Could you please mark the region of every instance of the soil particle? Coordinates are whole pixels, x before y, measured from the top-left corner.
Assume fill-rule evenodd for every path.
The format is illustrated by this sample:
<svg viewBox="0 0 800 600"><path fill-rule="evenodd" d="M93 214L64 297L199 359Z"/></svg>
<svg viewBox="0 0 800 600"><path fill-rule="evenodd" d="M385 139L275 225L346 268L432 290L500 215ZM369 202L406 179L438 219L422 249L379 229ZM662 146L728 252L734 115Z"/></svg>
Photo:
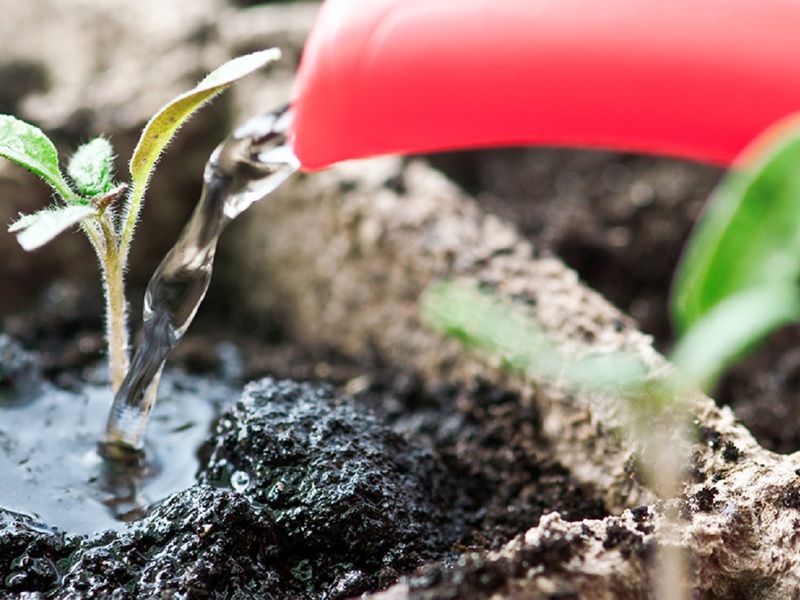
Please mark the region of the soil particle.
<svg viewBox="0 0 800 600"><path fill-rule="evenodd" d="M693 494L692 499L696 505L697 510L704 512L711 512L714 507L714 501L718 493L718 490L714 488L705 487Z"/></svg>
<svg viewBox="0 0 800 600"><path fill-rule="evenodd" d="M108 533L85 541L71 563L56 598L76 597L155 598L172 597L207 597L221 592L231 598L274 597L278 589L286 599L299 597L290 577L277 565L280 545L277 529L271 519L237 493L198 485L173 496L142 521L124 533Z"/></svg>
<svg viewBox="0 0 800 600"><path fill-rule="evenodd" d="M786 508L800 509L800 486L787 486L784 490L780 500L781 505Z"/></svg>
<svg viewBox="0 0 800 600"><path fill-rule="evenodd" d="M209 463L200 480L238 488L273 517L291 553L317 558L306 563L314 579L329 578L332 586L344 584L343 577L354 583L384 566L403 571L418 565L422 558L445 552L459 537L459 511L450 511L457 493L435 456L421 444L413 444L381 424L370 413L330 387L267 379L248 384L238 405L221 419Z"/></svg>
<svg viewBox="0 0 800 600"><path fill-rule="evenodd" d="M643 538L639 533L632 531L626 527L616 523L610 523L606 529L606 537L603 542L603 548L608 549L617 548L622 556L627 559L633 552L640 554L644 553L648 547L643 543Z"/></svg>
<svg viewBox="0 0 800 600"><path fill-rule="evenodd" d="M698 438L700 443L708 445L708 447L715 451L719 449L722 445L722 437L719 432L707 426L700 426L698 429Z"/></svg>
<svg viewBox="0 0 800 600"><path fill-rule="evenodd" d="M729 441L727 441L724 446L722 455L724 459L728 462L737 462L740 458L742 453L736 445Z"/></svg>

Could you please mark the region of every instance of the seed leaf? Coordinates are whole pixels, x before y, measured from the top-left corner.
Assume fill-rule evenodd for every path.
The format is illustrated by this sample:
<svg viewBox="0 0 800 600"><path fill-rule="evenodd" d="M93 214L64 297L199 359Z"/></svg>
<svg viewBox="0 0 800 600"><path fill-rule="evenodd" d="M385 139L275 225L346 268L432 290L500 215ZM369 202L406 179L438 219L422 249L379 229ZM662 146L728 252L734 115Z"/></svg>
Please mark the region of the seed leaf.
<svg viewBox="0 0 800 600"><path fill-rule="evenodd" d="M107 193L113 186L113 149L109 141L104 138L97 138L80 146L69 161L67 171L80 192L90 198Z"/></svg>
<svg viewBox="0 0 800 600"><path fill-rule="evenodd" d="M42 178L65 199L74 195L59 169L57 150L48 137L38 128L34 126L9 115L0 115L0 156L10 160L26 168Z"/></svg>
<svg viewBox="0 0 800 600"><path fill-rule="evenodd" d="M9 232L16 233L18 242L27 251L32 251L44 245L61 233L77 224L82 220L95 214L95 208L90 205L78 205L73 204L65 206L50 207L28 215L23 215L8 228Z"/></svg>
<svg viewBox="0 0 800 600"><path fill-rule="evenodd" d="M134 151L130 164L130 169L134 188L142 189L146 186L153 168L163 150L174 134L193 112L206 102L238 80L280 58L280 51L274 48L238 57L224 64L208 75L193 89L176 97L162 108L147 124Z"/></svg>
<svg viewBox="0 0 800 600"><path fill-rule="evenodd" d="M800 275L800 128L795 117L793 127L780 126L780 136L771 130L753 144L758 152L748 149L736 168L726 176L712 195L706 210L687 245L673 285L672 312L678 331L683 334L707 315L721 302L741 292L755 288L766 290L774 287L779 297L785 285L795 285ZM738 326L734 320L728 326ZM743 327L748 328L749 324L739 323Z"/></svg>

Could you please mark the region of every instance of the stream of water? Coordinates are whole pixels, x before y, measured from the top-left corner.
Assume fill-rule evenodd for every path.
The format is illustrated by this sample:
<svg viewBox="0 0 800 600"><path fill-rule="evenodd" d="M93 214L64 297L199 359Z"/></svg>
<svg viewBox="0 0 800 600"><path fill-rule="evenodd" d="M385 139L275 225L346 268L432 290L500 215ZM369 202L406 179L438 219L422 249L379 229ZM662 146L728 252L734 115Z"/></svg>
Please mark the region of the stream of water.
<svg viewBox="0 0 800 600"><path fill-rule="evenodd" d="M287 106L252 119L235 130L212 154L205 169L203 193L190 219L175 245L166 256L151 278L145 295L142 342L136 351L128 373L115 397L109 416L102 446L105 455L119 459L142 450L145 427L155 400L163 367L168 355L184 335L207 291L219 237L226 225L253 204L268 195L298 169L299 163L289 144L286 136L291 116Z"/></svg>

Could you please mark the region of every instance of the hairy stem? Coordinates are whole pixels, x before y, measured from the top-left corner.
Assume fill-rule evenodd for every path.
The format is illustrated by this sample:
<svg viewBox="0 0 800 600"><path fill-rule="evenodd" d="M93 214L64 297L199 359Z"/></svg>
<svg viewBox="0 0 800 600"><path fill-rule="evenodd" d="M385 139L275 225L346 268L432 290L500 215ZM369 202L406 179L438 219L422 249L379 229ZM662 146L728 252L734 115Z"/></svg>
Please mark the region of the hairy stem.
<svg viewBox="0 0 800 600"><path fill-rule="evenodd" d="M127 319L127 309L124 294L124 265L120 258L116 244L113 222L107 213L98 218L82 222L82 228L89 239L98 257L103 275L105 310L106 339L108 351L109 369L112 381L112 390L114 394L119 389L129 367Z"/></svg>
<svg viewBox="0 0 800 600"><path fill-rule="evenodd" d="M112 381L112 390L115 394L120 387L129 367L127 316L127 309L124 291L124 279L125 259L119 252L115 242L115 234L112 221L108 215L103 215L100 220L105 242L105 249L104 258L101 262L103 266L105 300L106 304L106 333L109 356L109 365Z"/></svg>
<svg viewBox="0 0 800 600"><path fill-rule="evenodd" d="M119 246L118 256L123 268L125 268L132 238L139 217L139 213L141 209L143 194L142 186L139 186L134 183L131 188L130 194L123 215L124 220L122 225L121 238Z"/></svg>

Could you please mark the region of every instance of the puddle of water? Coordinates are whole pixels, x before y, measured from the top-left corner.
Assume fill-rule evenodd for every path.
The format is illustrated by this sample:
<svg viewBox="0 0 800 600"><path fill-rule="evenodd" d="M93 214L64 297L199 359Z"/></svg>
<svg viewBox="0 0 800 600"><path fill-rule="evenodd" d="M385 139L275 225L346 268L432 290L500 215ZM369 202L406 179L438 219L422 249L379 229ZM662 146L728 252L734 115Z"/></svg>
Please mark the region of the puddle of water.
<svg viewBox="0 0 800 600"><path fill-rule="evenodd" d="M86 385L79 394L47 386L34 399L24 402L0 397L0 507L29 516L50 528L77 534L89 534L106 529L121 529L126 521L141 517L149 506L194 484L199 465L198 450L207 438L210 427L222 408L238 396L238 391L221 381L168 372L163 379L159 396L159 410L150 423L149 433L152 442L145 445L146 461L137 474L103 460L98 453L98 434L103 428L111 399L108 385Z"/></svg>

